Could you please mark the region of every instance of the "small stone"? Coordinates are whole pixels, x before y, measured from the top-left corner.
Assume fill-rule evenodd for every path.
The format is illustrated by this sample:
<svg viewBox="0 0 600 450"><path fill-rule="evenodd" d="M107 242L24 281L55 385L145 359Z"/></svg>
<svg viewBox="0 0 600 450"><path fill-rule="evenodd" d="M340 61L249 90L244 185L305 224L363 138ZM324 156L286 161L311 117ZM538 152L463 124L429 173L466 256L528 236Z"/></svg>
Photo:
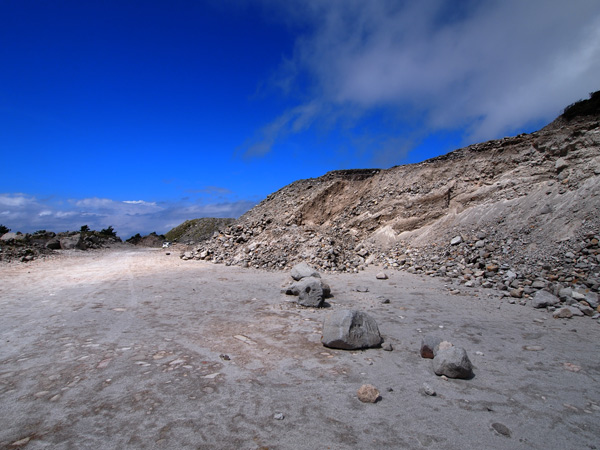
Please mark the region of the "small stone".
<svg viewBox="0 0 600 450"><path fill-rule="evenodd" d="M364 403L373 403L377 402L380 397L380 393L373 385L367 384L361 386L357 392L358 399Z"/></svg>
<svg viewBox="0 0 600 450"><path fill-rule="evenodd" d="M566 307L564 307L557 310L553 313L553 317L556 318L570 318L574 315L573 314L570 308Z"/></svg>
<svg viewBox="0 0 600 450"><path fill-rule="evenodd" d="M431 396L436 396L436 391L427 383L423 383L423 391L426 395Z"/></svg>
<svg viewBox="0 0 600 450"><path fill-rule="evenodd" d="M284 414L280 413L277 413L272 417L276 420L284 420L285 417Z"/></svg>
<svg viewBox="0 0 600 450"><path fill-rule="evenodd" d="M384 272L380 272L376 274L376 279L383 280L385 280L389 278L387 274Z"/></svg>
<svg viewBox="0 0 600 450"><path fill-rule="evenodd" d="M453 246L458 245L463 242L463 240L461 236L455 236L450 242L451 245Z"/></svg>
<svg viewBox="0 0 600 450"><path fill-rule="evenodd" d="M525 345L527 346L523 346L523 349L527 351L543 351L544 349L544 347L537 345Z"/></svg>
<svg viewBox="0 0 600 450"><path fill-rule="evenodd" d="M387 342L384 342L381 347L382 347L383 350L388 351L393 351L393 347L391 343Z"/></svg>
<svg viewBox="0 0 600 450"><path fill-rule="evenodd" d="M535 289L543 289L546 285L547 284L543 281L539 280L535 280L532 284L531 287Z"/></svg>
<svg viewBox="0 0 600 450"><path fill-rule="evenodd" d="M422 339L420 350L420 356L423 358L434 359L436 349L442 341L442 339L436 336L430 335L425 335Z"/></svg>
<svg viewBox="0 0 600 450"><path fill-rule="evenodd" d="M499 434L506 437L511 437L511 433L508 427L500 423L494 423L491 425L494 430L495 431Z"/></svg>
<svg viewBox="0 0 600 450"><path fill-rule="evenodd" d="M23 446L27 444L28 444L31 439L30 437L27 437L20 440L14 442L10 444L10 447L16 447Z"/></svg>
<svg viewBox="0 0 600 450"><path fill-rule="evenodd" d="M223 354L221 354L220 357L222 360L229 361L230 359L229 355Z"/></svg>
<svg viewBox="0 0 600 450"><path fill-rule="evenodd" d="M523 291L520 289L511 289L509 292L511 297L516 298L522 298L523 294Z"/></svg>

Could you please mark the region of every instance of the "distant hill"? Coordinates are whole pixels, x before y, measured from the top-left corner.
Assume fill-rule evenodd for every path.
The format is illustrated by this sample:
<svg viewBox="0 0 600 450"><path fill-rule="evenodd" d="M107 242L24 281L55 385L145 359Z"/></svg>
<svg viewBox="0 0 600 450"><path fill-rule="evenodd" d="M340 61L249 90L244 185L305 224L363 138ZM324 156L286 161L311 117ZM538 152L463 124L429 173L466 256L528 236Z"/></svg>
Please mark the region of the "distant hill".
<svg viewBox="0 0 600 450"><path fill-rule="evenodd" d="M211 237L215 231L217 231L221 228L225 228L234 222L235 219L229 218L200 218L188 220L174 228L165 234L165 238L170 241L172 241L189 244L201 242Z"/></svg>

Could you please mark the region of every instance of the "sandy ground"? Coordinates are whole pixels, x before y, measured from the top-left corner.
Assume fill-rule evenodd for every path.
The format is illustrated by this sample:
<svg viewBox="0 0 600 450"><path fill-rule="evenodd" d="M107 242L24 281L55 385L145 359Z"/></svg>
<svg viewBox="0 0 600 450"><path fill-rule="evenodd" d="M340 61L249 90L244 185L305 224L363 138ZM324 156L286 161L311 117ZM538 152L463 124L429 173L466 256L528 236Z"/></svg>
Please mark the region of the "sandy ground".
<svg viewBox="0 0 600 450"><path fill-rule="evenodd" d="M177 251L124 249L99 252L71 252L57 259L0 267L0 448L105 449L145 448L170 449L466 449L600 449L600 325L589 318L552 319L549 313L509 303L481 292L471 296L450 295L439 280L391 271L389 280L376 280L377 267L355 275L324 275L335 296L323 310L301 309L280 292L289 275L179 260ZM395 347L393 353L377 349L353 352L325 349L320 342L322 319L338 307L367 310L377 321L383 337ZM476 369L473 380L443 380L432 372L431 361L418 356L422 335L435 332L466 349ZM356 390L367 382L379 388L383 398L376 404L363 404L357 399ZM438 392L433 398L421 392L424 381ZM368 287L369 292L356 292L358 286ZM389 304L382 304L380 296L391 299ZM281 412L283 420L273 418Z"/></svg>

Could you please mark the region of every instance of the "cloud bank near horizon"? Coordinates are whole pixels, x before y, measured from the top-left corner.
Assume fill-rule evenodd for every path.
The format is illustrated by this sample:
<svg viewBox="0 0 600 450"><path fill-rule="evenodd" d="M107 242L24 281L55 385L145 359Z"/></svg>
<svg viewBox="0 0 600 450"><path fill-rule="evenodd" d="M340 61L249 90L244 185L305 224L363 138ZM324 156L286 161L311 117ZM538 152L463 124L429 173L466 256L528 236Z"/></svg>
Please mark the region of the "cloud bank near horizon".
<svg viewBox="0 0 600 450"><path fill-rule="evenodd" d="M67 199L41 198L21 193L0 194L0 224L7 226L13 231L32 232L42 229L58 232L79 230L83 225L87 225L92 229L100 230L112 226L120 237L125 239L136 233L147 234L153 231L162 234L189 219L205 217L216 217L237 218L256 204L247 200L212 203L195 203L189 200L183 200L178 203L149 202L141 200L131 200L121 201L103 198Z"/></svg>
<svg viewBox="0 0 600 450"><path fill-rule="evenodd" d="M527 125L546 123L559 115L565 106L597 89L600 70L600 4L594 0L567 2L560 0L508 0L451 2L440 0L417 2L347 0L343 2L325 0L293 1L286 4L265 0L265 4L281 19L302 30L296 41L293 55L282 62L279 74L271 83L286 95L299 97L296 105L287 109L261 128L242 147L242 154L248 158L264 156L288 136L304 131L314 123L347 124L350 129L382 109L387 120L396 120L399 133L379 136L372 149L374 161L397 163L407 152L390 153L389 141L397 141L400 147L417 142L432 133L460 130L464 145L503 136Z"/></svg>

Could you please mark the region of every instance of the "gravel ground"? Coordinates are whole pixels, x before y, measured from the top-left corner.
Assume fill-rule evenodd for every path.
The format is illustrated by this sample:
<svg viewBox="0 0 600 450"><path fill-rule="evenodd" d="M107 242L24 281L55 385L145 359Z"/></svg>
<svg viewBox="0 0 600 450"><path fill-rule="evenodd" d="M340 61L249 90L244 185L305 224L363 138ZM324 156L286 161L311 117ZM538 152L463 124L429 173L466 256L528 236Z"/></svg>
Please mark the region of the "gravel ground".
<svg viewBox="0 0 600 450"><path fill-rule="evenodd" d="M392 270L387 281L374 277L381 267L370 267L356 274L324 274L334 296L326 309L301 309L279 290L289 282L288 274L182 260L176 250L122 248L93 252L68 251L57 258L0 266L0 439L0 448L107 449L142 448L173 449L347 449L354 448L501 449L598 448L600 440L600 361L598 357L600 326L589 318L555 319L546 312L519 305L475 289L468 296L451 295L441 280ZM377 320L381 333L394 350L341 351L324 348L320 343L322 319L333 310L343 308L364 309ZM419 358L421 337L433 332L466 349L475 368L473 380L444 380L433 373L430 360ZM356 391L364 384L373 384L381 393L381 400L373 405L359 402ZM424 394L424 383L437 392L434 397Z"/></svg>

